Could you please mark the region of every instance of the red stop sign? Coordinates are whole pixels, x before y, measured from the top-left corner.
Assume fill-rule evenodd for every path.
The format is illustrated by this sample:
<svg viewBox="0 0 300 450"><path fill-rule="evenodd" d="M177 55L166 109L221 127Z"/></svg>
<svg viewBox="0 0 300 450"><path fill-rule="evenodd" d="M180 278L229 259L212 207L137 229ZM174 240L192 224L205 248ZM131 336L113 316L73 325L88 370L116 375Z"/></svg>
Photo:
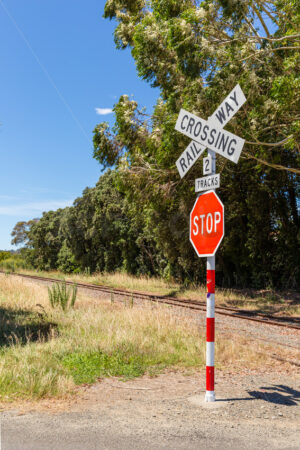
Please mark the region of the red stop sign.
<svg viewBox="0 0 300 450"><path fill-rule="evenodd" d="M213 256L216 252L224 236L224 207L217 194L213 191L208 191L198 197L190 214L190 240L193 245L196 252L199 257L206 257Z"/></svg>

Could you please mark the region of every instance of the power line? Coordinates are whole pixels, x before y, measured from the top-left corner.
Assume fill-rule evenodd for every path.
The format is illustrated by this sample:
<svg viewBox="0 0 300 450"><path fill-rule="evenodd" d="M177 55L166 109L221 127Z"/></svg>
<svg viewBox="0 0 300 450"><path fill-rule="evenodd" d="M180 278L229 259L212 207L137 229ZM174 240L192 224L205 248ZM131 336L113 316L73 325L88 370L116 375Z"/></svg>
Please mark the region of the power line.
<svg viewBox="0 0 300 450"><path fill-rule="evenodd" d="M21 29L12 15L4 4L2 0L0 0L0 4L12 23L30 51L36 61L46 76L46 77L54 89L64 105L67 109L71 115L74 121L84 135L90 144L91 140L77 117L59 89L51 76L32 47L30 43Z"/></svg>

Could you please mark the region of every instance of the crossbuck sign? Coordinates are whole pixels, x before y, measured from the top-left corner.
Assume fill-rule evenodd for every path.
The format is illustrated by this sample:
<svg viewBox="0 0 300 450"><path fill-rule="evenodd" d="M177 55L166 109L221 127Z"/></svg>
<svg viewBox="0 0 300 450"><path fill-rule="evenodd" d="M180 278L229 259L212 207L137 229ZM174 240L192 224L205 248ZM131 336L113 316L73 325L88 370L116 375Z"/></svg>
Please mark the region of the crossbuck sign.
<svg viewBox="0 0 300 450"><path fill-rule="evenodd" d="M193 114L181 109L176 124L175 129L194 140L188 146L177 160L176 165L182 179L207 147L237 164L245 140L222 129L242 106L246 100L242 90L238 84L235 87L207 121L200 118Z"/></svg>

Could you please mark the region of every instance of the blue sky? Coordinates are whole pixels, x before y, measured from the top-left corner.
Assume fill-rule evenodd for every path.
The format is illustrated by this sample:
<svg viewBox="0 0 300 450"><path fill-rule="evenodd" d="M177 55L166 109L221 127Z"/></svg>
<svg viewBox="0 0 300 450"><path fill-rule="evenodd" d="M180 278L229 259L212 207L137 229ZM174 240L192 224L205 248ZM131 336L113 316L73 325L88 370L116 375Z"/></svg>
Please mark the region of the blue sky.
<svg viewBox="0 0 300 450"><path fill-rule="evenodd" d="M129 51L115 50L113 38L114 22L102 19L105 0L42 0L0 0L0 152L1 171L0 184L0 249L10 249L11 231L16 222L41 216L42 212L72 204L86 186L93 186L101 175L100 166L92 157L92 131L96 124L104 120L112 124L114 119L113 114L99 115L95 109L111 109L121 94L133 95L140 105L151 109L159 93L137 77L135 66Z"/></svg>

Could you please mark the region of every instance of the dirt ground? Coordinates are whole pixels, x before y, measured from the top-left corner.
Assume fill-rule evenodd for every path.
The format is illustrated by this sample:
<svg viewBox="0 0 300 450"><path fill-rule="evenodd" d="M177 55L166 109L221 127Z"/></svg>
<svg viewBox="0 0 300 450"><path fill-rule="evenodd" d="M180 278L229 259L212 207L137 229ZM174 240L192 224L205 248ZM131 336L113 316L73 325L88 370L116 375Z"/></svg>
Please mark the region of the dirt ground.
<svg viewBox="0 0 300 450"><path fill-rule="evenodd" d="M300 374L294 373L283 365L278 368L278 373L252 372L237 374L228 372L216 373L216 391L217 401L211 405L203 402L204 396L205 377L204 372L193 374L169 372L154 378L145 377L125 382L112 378L103 380L93 385L79 388L76 398L61 400L46 400L36 403L22 403L1 411L2 450L53 449L126 449L232 449L300 449L300 414L299 407L300 395L299 386Z"/></svg>

